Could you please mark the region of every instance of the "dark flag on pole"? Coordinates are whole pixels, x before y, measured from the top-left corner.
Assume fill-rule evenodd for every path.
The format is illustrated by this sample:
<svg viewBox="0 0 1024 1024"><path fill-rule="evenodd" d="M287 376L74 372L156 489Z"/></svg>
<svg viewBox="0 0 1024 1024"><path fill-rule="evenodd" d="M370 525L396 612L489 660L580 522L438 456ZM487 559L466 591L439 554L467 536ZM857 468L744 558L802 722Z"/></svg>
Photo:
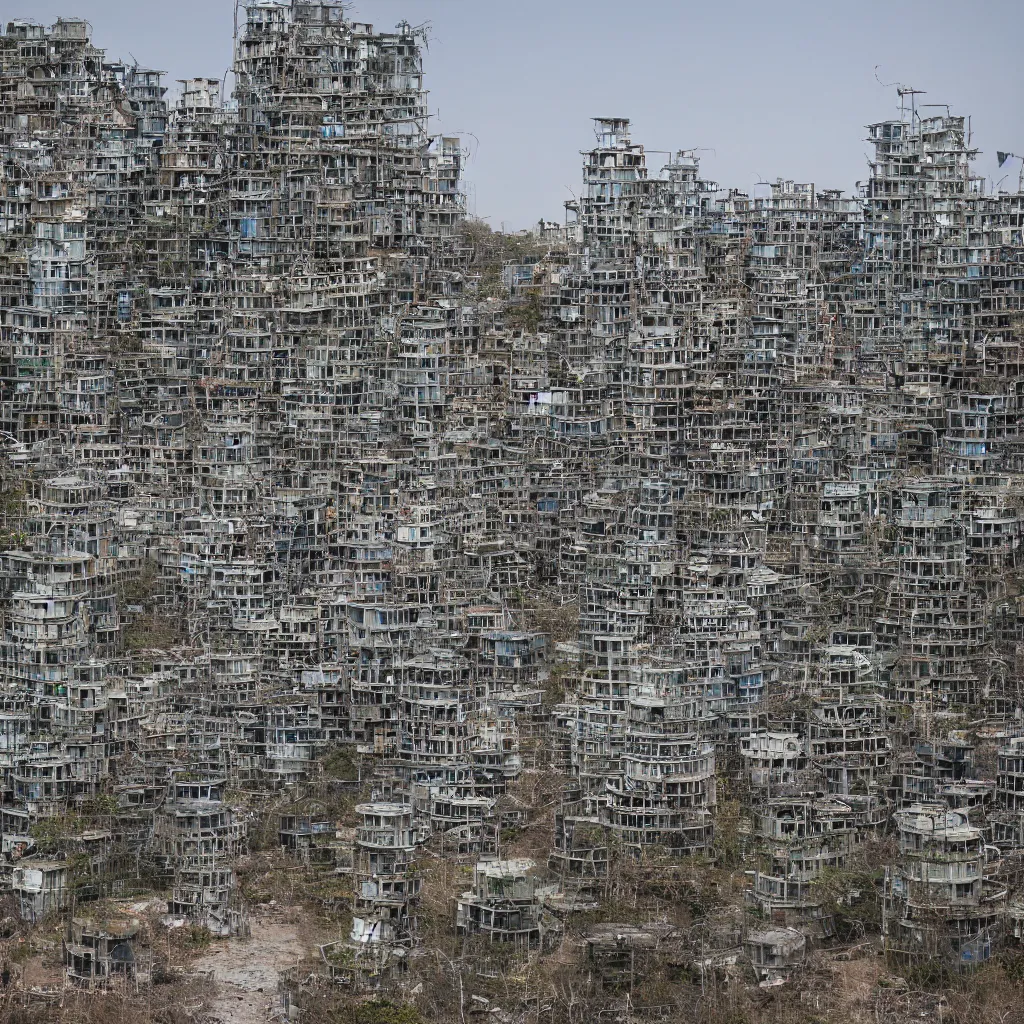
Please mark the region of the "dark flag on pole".
<svg viewBox="0 0 1024 1024"><path fill-rule="evenodd" d="M1000 167L1010 158L1014 156L1014 154L1007 152L997 151L998 164Z"/></svg>

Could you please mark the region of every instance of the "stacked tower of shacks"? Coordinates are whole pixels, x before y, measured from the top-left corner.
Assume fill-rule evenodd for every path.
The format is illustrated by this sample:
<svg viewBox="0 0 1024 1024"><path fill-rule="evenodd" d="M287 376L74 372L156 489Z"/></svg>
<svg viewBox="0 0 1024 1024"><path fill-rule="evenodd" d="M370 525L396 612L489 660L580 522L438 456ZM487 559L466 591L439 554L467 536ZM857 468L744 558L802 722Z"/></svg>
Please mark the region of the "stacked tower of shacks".
<svg viewBox="0 0 1024 1024"><path fill-rule="evenodd" d="M253 795L301 791L338 747L372 765L352 852L354 927L332 954L348 980L383 977L417 943L418 858L425 843L476 866L457 921L463 932L535 947L553 924L541 907L599 903L615 863L746 857L757 912L814 943L834 935L833 905L814 882L850 864L875 837L897 838L884 885L884 936L893 956L979 961L1020 928L1024 906L1008 864L1024 843L1022 512L1024 357L1024 194L991 191L974 173L968 123L901 91L899 116L868 128L874 154L859 197L781 179L750 194L703 179L695 151L680 151L656 169L623 118L600 118L564 228L541 223L533 263L498 268L512 295L484 298L479 254L465 229L460 141L430 133L420 32L403 23L389 33L347 19L342 3L266 0L241 4L230 99L217 79L185 79L170 100L159 72L107 60L84 21L10 22L0 40L0 417L5 482L0 657L0 854L26 917L131 887L151 870L170 890L168 913L228 935L245 927L232 864L245 850ZM501 829L523 770L563 774L546 864L508 857ZM715 829L723 802L739 807L743 828Z"/></svg>

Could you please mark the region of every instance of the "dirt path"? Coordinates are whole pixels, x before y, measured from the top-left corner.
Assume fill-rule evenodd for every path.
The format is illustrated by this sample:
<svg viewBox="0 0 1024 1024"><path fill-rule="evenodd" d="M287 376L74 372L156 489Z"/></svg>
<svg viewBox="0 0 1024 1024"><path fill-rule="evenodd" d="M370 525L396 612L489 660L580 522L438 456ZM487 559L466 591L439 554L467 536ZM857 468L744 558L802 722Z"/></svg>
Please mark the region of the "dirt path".
<svg viewBox="0 0 1024 1024"><path fill-rule="evenodd" d="M265 1024L278 1019L277 987L281 971L296 964L306 951L299 939L295 925L281 914L254 919L251 923L252 937L246 940L236 939L219 942L192 964L194 970L212 972L219 993L210 1008L210 1015L221 1024Z"/></svg>

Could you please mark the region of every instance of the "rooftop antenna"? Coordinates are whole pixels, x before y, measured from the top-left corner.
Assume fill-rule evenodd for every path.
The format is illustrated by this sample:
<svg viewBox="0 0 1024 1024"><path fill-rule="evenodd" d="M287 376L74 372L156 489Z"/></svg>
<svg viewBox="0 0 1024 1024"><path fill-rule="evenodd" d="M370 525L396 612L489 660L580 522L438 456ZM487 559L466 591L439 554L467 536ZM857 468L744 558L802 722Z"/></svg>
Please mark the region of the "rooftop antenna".
<svg viewBox="0 0 1024 1024"><path fill-rule="evenodd" d="M885 88L896 87L900 102L901 116L905 121L906 117L906 97L910 96L911 112L912 123L916 116L916 101L914 97L919 94L924 95L926 91L915 89L914 87L901 84L897 82L883 82L879 77L878 72L881 65L876 65L874 69L875 78L879 85Z"/></svg>
<svg viewBox="0 0 1024 1024"><path fill-rule="evenodd" d="M897 92L901 102L901 114L905 120L906 112L906 97L910 96L911 112L911 125L917 119L915 95L924 95L926 91L916 89L911 86L905 86L901 85L897 87Z"/></svg>

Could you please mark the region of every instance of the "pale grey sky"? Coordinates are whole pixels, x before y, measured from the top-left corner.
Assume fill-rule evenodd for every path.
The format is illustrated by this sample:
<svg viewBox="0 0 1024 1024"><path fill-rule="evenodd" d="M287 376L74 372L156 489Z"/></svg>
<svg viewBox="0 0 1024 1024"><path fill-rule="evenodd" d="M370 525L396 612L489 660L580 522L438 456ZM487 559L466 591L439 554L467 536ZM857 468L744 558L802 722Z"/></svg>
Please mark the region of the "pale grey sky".
<svg viewBox="0 0 1024 1024"><path fill-rule="evenodd" d="M896 90L879 87L876 77L928 91L922 102L949 104L953 112L973 115L974 143L984 151L977 169L1015 188L1017 168L996 170L996 149L1024 153L1024 63L1020 58L1024 3L1018 0L864 0L842 4L824 0L717 0L713 3L688 0L517 0L355 0L351 15L388 30L401 20L431 24L431 42L425 61L436 130L464 135L473 152L467 168L473 210L496 227L523 227L542 216L561 220L563 203L580 179L578 151L592 143L590 119L594 115L631 117L635 139L654 151L703 146L702 170L722 184L748 188L756 181L787 177L850 190L866 173L863 125L895 114ZM0 14L51 23L57 15L86 17L94 25L94 41L113 57L130 58L168 72L170 78L222 75L230 64L233 0L1 0Z"/></svg>

